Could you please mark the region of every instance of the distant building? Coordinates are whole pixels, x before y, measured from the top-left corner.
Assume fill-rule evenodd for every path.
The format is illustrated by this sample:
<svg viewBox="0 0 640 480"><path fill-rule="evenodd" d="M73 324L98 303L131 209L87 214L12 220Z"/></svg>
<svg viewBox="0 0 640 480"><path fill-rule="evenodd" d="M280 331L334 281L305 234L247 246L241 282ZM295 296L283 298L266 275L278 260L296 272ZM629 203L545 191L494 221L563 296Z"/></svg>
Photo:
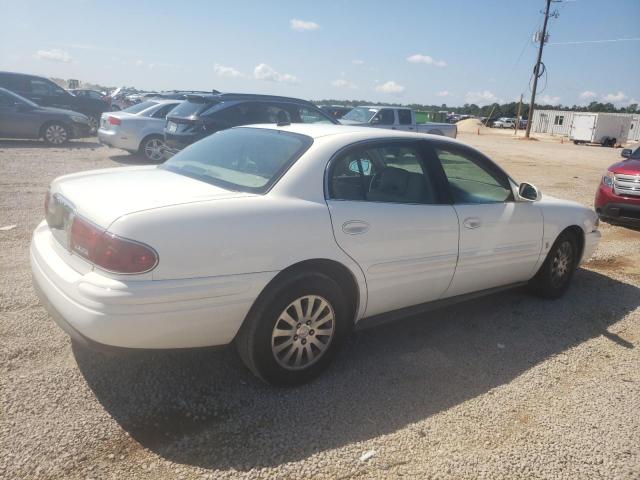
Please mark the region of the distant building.
<svg viewBox="0 0 640 480"><path fill-rule="evenodd" d="M535 110L533 115L532 124L532 132L541 133L548 133L554 135L569 136L570 128L574 114L579 112L564 110ZM628 135L627 141L640 141L640 114L618 113L598 113L601 115L608 115L624 117L631 117L631 124Z"/></svg>

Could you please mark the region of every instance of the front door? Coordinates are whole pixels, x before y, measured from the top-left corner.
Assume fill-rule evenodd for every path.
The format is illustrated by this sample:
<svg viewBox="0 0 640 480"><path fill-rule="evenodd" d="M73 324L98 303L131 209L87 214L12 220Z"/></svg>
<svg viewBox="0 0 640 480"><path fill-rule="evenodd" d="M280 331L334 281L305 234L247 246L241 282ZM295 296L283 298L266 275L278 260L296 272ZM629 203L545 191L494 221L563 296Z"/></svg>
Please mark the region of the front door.
<svg viewBox="0 0 640 480"><path fill-rule="evenodd" d="M343 250L358 263L364 273L367 282L368 300L365 315L369 316L438 299L447 289L453 276L458 254L458 222L454 207L443 203L442 193L437 190L433 179L437 173L437 165L425 163L422 141L406 141L378 141L353 147L332 161L328 181L328 203L336 241Z"/></svg>
<svg viewBox="0 0 640 480"><path fill-rule="evenodd" d="M534 270L541 253L543 232L543 217L540 209L536 203L516 201L508 177L497 166L477 152L465 146L441 142L436 142L435 149L448 181L454 206L460 223L460 235L459 256L455 276L445 296L454 296L529 280L535 274Z"/></svg>

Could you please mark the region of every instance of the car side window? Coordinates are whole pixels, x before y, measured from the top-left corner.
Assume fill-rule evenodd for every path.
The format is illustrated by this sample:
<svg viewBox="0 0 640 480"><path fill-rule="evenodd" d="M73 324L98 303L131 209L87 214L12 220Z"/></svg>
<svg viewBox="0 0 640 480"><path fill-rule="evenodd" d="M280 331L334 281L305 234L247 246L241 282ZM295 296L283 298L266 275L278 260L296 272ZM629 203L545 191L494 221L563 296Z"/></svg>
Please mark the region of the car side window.
<svg viewBox="0 0 640 480"><path fill-rule="evenodd" d="M513 194L508 180L505 175L498 171L494 171L489 165L485 165L474 153L458 146L436 146L436 152L447 178L454 202L460 204L478 204L497 203L513 201Z"/></svg>
<svg viewBox="0 0 640 480"><path fill-rule="evenodd" d="M329 188L330 199L347 200L416 204L431 204L438 203L435 187L428 174L424 172L421 154L417 147L394 143L351 149L335 160L330 171Z"/></svg>
<svg viewBox="0 0 640 480"><path fill-rule="evenodd" d="M402 125L410 125L412 124L411 117L411 110L400 109L398 111L397 109L399 124Z"/></svg>
<svg viewBox="0 0 640 480"><path fill-rule="evenodd" d="M177 104L166 104L159 108L152 116L154 118L165 119L168 114L171 110L177 106Z"/></svg>
<svg viewBox="0 0 640 480"><path fill-rule="evenodd" d="M332 122L325 116L321 113L315 110L309 108L303 107L298 107L298 113L301 123L322 123L331 124Z"/></svg>
<svg viewBox="0 0 640 480"><path fill-rule="evenodd" d="M31 93L37 95L47 95L47 96L52 94L52 90L51 85L47 82L43 80L35 78L29 79L30 89Z"/></svg>
<svg viewBox="0 0 640 480"><path fill-rule="evenodd" d="M381 109L373 118L371 121L372 124L389 125L393 125L395 122L395 115L393 109Z"/></svg>

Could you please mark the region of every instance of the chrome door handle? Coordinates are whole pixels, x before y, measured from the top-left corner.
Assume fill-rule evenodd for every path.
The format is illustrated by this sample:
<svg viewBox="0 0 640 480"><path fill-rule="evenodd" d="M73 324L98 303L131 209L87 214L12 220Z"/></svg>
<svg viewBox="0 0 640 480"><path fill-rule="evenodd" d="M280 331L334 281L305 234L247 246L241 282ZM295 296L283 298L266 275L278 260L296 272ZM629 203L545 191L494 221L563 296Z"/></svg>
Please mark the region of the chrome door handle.
<svg viewBox="0 0 640 480"><path fill-rule="evenodd" d="M466 218L463 222L463 225L468 229L475 229L481 226L481 222L479 218L475 217L468 217L470 218Z"/></svg>
<svg viewBox="0 0 640 480"><path fill-rule="evenodd" d="M345 234L354 235L366 233L370 229L370 224L364 221L353 220L345 222L342 226L342 230Z"/></svg>

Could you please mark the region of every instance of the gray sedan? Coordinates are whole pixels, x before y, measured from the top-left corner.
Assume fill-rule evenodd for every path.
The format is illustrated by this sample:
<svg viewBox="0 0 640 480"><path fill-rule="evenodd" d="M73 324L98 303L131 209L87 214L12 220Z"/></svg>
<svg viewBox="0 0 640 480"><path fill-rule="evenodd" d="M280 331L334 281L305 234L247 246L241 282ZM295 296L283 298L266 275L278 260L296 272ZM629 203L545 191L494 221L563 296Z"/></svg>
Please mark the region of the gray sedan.
<svg viewBox="0 0 640 480"><path fill-rule="evenodd" d="M80 113L56 108L42 107L31 101L4 88L0 88L0 138L38 139L42 138L48 143L54 145L61 145L73 138L89 137L91 129L88 117Z"/></svg>

